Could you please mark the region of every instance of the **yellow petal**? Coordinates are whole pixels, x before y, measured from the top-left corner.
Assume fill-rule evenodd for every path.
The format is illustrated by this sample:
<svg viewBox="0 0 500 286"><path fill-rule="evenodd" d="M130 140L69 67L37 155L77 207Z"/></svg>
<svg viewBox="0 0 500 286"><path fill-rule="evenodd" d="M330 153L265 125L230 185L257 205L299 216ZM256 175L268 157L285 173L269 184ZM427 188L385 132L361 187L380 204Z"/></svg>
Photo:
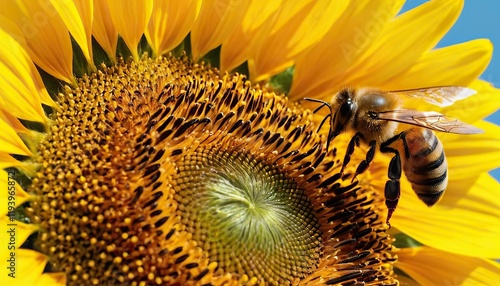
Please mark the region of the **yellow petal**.
<svg viewBox="0 0 500 286"><path fill-rule="evenodd" d="M89 63L93 63L92 54L92 44L91 40L93 12L93 4L91 1L81 0L70 1L62 0L52 0L50 1L61 17L67 28L82 50L83 54Z"/></svg>
<svg viewBox="0 0 500 286"><path fill-rule="evenodd" d="M29 75L31 79L34 83L34 89L37 90L37 96L39 96L42 103L57 108L57 104L51 98L46 89L42 79L36 67L33 63L27 52L27 44L25 40L21 37L22 33L17 24L3 15L0 15L0 25L2 28L3 33L1 35L5 37L4 40L6 44L0 52L1 54L5 53L4 56L7 57L14 57L19 56L17 50L22 49L21 54L22 52L23 61L27 62L27 67L29 70ZM11 37L18 43L11 43L11 39L7 40L7 37ZM7 43L15 46L10 51Z"/></svg>
<svg viewBox="0 0 500 286"><path fill-rule="evenodd" d="M6 112L0 108L0 121L2 120L6 123L17 133L29 133L30 131L20 122L18 118L7 112Z"/></svg>
<svg viewBox="0 0 500 286"><path fill-rule="evenodd" d="M0 108L9 113L19 118L35 121L44 122L46 119L41 104L40 98L33 80L34 72L35 68L23 48L12 38L0 29L0 37L2 40L0 44L0 87Z"/></svg>
<svg viewBox="0 0 500 286"><path fill-rule="evenodd" d="M421 285L497 285L500 280L500 264L483 258L478 258L458 255L449 253L426 247L402 249L398 252L398 259L396 266L409 275Z"/></svg>
<svg viewBox="0 0 500 286"><path fill-rule="evenodd" d="M61 286L67 285L66 282L66 274L64 273L45 273L41 275L41 277L32 285L37 286L42 286L49 285L56 286L60 285Z"/></svg>
<svg viewBox="0 0 500 286"><path fill-rule="evenodd" d="M37 230L37 227L33 224L27 224L11 219L7 216L2 216L0 219L1 224L0 229L1 229L0 236L2 242L6 242L6 241L10 242L11 240L10 238L11 234L7 232L8 230L15 229L16 238L13 244L18 249L26 240L31 234ZM5 255L4 251L0 251L0 255ZM4 257L2 257L2 261L4 261Z"/></svg>
<svg viewBox="0 0 500 286"><path fill-rule="evenodd" d="M3 169L11 167L22 166L22 163L19 161L15 159L7 153L0 152L0 169Z"/></svg>
<svg viewBox="0 0 500 286"><path fill-rule="evenodd" d="M93 36L99 44L104 50L113 63L116 61L116 50L118 38L118 33L112 21L108 5L105 1L97 0L93 0L94 8L93 22L92 33Z"/></svg>
<svg viewBox="0 0 500 286"><path fill-rule="evenodd" d="M32 69L31 76L40 97L41 102L46 105L55 108L57 111L59 108L58 104L52 99L47 90L40 75L33 64L30 64L30 68Z"/></svg>
<svg viewBox="0 0 500 286"><path fill-rule="evenodd" d="M0 118L0 129L3 132L0 132L0 152L8 154L17 154L27 156L31 155L30 151L17 134L14 129L7 124L4 120Z"/></svg>
<svg viewBox="0 0 500 286"><path fill-rule="evenodd" d="M10 274L15 276L14 280L9 275L9 268L7 268L10 263L2 259L2 265L0 275L0 282L3 285L37 285L42 276L43 271L48 260L44 255L36 251L27 249L17 249L15 252L15 274Z"/></svg>
<svg viewBox="0 0 500 286"><path fill-rule="evenodd" d="M0 25L2 29L0 36L3 37L4 44L0 48L0 60L4 61L4 64L15 69L19 68L18 73L26 78L16 80L22 80L26 81L25 86L31 90L30 92L21 94L23 97L31 95L35 98L29 98L28 100L38 112L41 112L41 107L39 104L38 97L40 97L41 102L49 106L56 107L57 109L57 105L51 98L47 91L40 75L36 67L29 56L26 51L27 47L26 41L20 36L22 33L17 24L0 14ZM16 71L3 73L6 80L12 72L16 73ZM44 115L43 118L37 121L42 121L46 118ZM19 63L15 62L18 60L22 61ZM8 109L11 110L10 106Z"/></svg>
<svg viewBox="0 0 500 286"><path fill-rule="evenodd" d="M354 85L373 86L385 88L384 84L389 79L409 68L420 58L423 53L433 48L444 35L451 27L459 15L463 4L463 0L448 1L450 0L438 0L425 3L399 16L387 25L386 28L379 38L373 43L359 61L355 64L345 73L344 78L340 82L344 85ZM413 79L418 82L418 78Z"/></svg>
<svg viewBox="0 0 500 286"><path fill-rule="evenodd" d="M500 184L487 174L482 174L471 188L468 187L469 183L457 180L450 182L449 186L442 199L434 206L430 208L423 204L411 190L410 186L406 183L402 184L402 194L399 205L392 218L391 223L400 230L423 244L448 252L476 257L495 258L500 257L500 246L497 242L500 238L500 201L496 198L500 198Z"/></svg>
<svg viewBox="0 0 500 286"><path fill-rule="evenodd" d="M453 134L439 133L439 137L444 145L449 167L449 175L450 179L459 178L477 177L477 175L483 172L487 172L500 166L500 126L484 121L478 121L474 125L486 132L484 134L466 135L457 135Z"/></svg>
<svg viewBox="0 0 500 286"><path fill-rule="evenodd" d="M42 69L51 75L68 83L73 83L72 66L72 48L69 33L64 23L52 4L47 1L28 0L24 1L6 1L3 9L10 12L3 14L18 24L20 33L13 34L16 38L25 40L26 44L26 49L31 59Z"/></svg>
<svg viewBox="0 0 500 286"><path fill-rule="evenodd" d="M411 278L398 274L396 279L398 280L400 286L415 286L419 285L416 281L411 279Z"/></svg>
<svg viewBox="0 0 500 286"><path fill-rule="evenodd" d="M330 100L331 94L341 87L340 79L349 68L358 61L359 57L363 54L384 29L397 13L404 1L394 1L377 0L373 1L349 1L347 7L320 42L297 56L295 63L295 72L291 90L289 96L294 99L299 99L307 96Z"/></svg>
<svg viewBox="0 0 500 286"><path fill-rule="evenodd" d="M19 206L31 198L31 196L23 190L21 186L13 179L15 175L15 171L11 171L7 172L3 170L0 170L0 186L4 186L5 189L6 190L0 193L0 203L5 207L0 210L0 216L5 216L8 212L12 211L15 207Z"/></svg>
<svg viewBox="0 0 500 286"><path fill-rule="evenodd" d="M41 274L47 261L44 255L36 251L19 248L33 232L37 230L36 226L31 224L25 224L18 221L12 221L6 216L0 217L0 241L5 244L0 253L0 285L32 285ZM13 265L11 260L15 261ZM12 266L15 268L7 268ZM11 277L15 274L15 278Z"/></svg>
<svg viewBox="0 0 500 286"><path fill-rule="evenodd" d="M262 28L265 23L268 23L269 18L273 17L282 4L282 0L274 1L269 1L253 0L250 4L242 20L241 24L236 26L236 30L224 41L221 48L220 63L220 67L221 71L228 71L233 69L249 58L252 53L254 53L257 46L257 37L262 37L264 28ZM262 5L264 1L266 5Z"/></svg>
<svg viewBox="0 0 500 286"><path fill-rule="evenodd" d="M431 51L424 54L419 58L417 62L406 71L397 74L393 77L387 80L383 85L387 90L406 89L445 85L451 85L466 86L479 77L486 68L492 56L493 47L490 41L485 39L479 39L464 43L443 48Z"/></svg>
<svg viewBox="0 0 500 286"><path fill-rule="evenodd" d="M137 50L139 42L149 22L153 7L153 2L147 0L137 1L115 0L107 0L110 15L114 25L118 33L122 38L134 57L134 60L138 60L138 50Z"/></svg>
<svg viewBox="0 0 500 286"><path fill-rule="evenodd" d="M191 41L191 46L193 59L197 60L211 50L223 43L232 33L241 22L245 14L250 2L249 0L230 0L226 1L214 0L208 0L202 2L200 13L191 31L190 37Z"/></svg>
<svg viewBox="0 0 500 286"><path fill-rule="evenodd" d="M200 10L201 4L201 0L171 1L155 0L150 21L145 34L149 43L158 56L171 50L181 43L191 29Z"/></svg>
<svg viewBox="0 0 500 286"><path fill-rule="evenodd" d="M349 1L345 0L340 1L322 0L317 1L285 1L271 21L268 20L263 29L264 37L256 37L261 39L257 45L259 47L249 63L250 74L257 82L278 73L293 63L293 58L300 52L311 46L323 38L332 25L346 9Z"/></svg>
<svg viewBox="0 0 500 286"><path fill-rule="evenodd" d="M0 219L0 241L5 244L3 248L0 252L0 285L33 285L41 275L47 261L46 257L42 254L33 250L21 249L19 248L33 232L37 230L36 225L22 223L18 221L12 220L6 216L2 216ZM15 270L15 279L13 279L9 276L10 270ZM15 269L10 269L11 262L14 258L15 262Z"/></svg>

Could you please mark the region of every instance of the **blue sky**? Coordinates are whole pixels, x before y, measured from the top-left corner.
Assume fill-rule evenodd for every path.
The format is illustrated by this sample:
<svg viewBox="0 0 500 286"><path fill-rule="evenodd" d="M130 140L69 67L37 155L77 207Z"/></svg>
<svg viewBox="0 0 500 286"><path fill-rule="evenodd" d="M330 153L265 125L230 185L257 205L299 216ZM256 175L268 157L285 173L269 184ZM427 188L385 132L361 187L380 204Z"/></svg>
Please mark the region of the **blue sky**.
<svg viewBox="0 0 500 286"><path fill-rule="evenodd" d="M447 46L479 38L487 38L491 40L495 48L492 59L488 67L482 75L481 78L490 82L500 89L500 1L496 0L465 0L464 7L460 16L456 23L440 42L437 47ZM418 0L407 0L403 8L403 12L428 1ZM500 125L500 111L498 111L486 119L489 121ZM498 182L500 180L500 168L491 172Z"/></svg>

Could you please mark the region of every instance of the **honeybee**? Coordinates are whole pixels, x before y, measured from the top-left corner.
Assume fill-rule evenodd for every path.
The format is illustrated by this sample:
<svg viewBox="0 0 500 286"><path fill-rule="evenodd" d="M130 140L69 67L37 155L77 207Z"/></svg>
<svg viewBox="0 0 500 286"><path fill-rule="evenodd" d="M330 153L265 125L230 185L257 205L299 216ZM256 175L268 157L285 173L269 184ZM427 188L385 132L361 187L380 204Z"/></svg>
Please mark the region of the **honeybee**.
<svg viewBox="0 0 500 286"><path fill-rule="evenodd" d="M323 119L319 126L319 130L328 118L330 125L327 140L327 151L331 140L341 133L347 131L352 131L356 132L349 143L340 172L342 176L344 169L349 162L356 146L360 146L360 140L369 145L369 149L364 160L357 167L353 179L368 168L374 156L377 145L382 153L394 153L388 168L388 180L385 186L385 203L388 209L387 224L397 206L400 195L400 177L403 170L415 193L428 206L433 206L442 196L446 189L448 181L448 166L442 144L433 131L437 131L460 134L482 134L482 130L451 117L435 112L425 112L403 108L403 102L409 98L420 99L437 106L448 106L459 100L464 99L476 93L474 90L465 87L453 86L442 86L410 90L390 91L368 88L345 88L339 91L332 99L331 103L316 99L305 98L305 100L321 103L312 113L315 113L327 105L331 112ZM399 133L396 132L400 123L413 125Z"/></svg>

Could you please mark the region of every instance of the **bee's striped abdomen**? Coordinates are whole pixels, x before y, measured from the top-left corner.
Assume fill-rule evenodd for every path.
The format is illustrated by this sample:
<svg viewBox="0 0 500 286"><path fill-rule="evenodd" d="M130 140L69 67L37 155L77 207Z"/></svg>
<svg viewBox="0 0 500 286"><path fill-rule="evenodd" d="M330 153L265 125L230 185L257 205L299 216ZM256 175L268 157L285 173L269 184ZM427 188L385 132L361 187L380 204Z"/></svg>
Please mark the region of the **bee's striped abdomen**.
<svg viewBox="0 0 500 286"><path fill-rule="evenodd" d="M420 128L414 128L407 131L403 138L405 147L405 156L403 168L408 180L412 185L413 189L421 200L429 206L434 205L443 194L446 189L448 180L447 167L447 163L442 144L436 136L431 130Z"/></svg>

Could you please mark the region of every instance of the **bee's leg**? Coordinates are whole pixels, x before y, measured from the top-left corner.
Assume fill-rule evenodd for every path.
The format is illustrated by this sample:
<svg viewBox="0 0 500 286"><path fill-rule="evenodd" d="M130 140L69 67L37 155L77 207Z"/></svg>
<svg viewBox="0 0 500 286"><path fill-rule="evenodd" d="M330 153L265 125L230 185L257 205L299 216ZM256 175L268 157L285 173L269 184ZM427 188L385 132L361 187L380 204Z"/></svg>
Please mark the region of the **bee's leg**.
<svg viewBox="0 0 500 286"><path fill-rule="evenodd" d="M391 160L389 165L388 174L389 180L386 182L384 196L385 194L385 202L388 209L388 214L386 222L390 227L389 221L391 217L397 206L399 200L400 194L400 179L402 171L401 168L401 161L400 157L399 152L396 151L395 156Z"/></svg>
<svg viewBox="0 0 500 286"><path fill-rule="evenodd" d="M355 181L354 180L357 176L358 175L364 172L368 168L374 157L375 152L376 148L376 142L377 141L373 140L369 143L370 148L367 153L366 156L365 160L364 160L359 164L353 177L351 182Z"/></svg>
<svg viewBox="0 0 500 286"><path fill-rule="evenodd" d="M400 187L400 180L402 172L401 160L399 151L395 149L388 146L393 142L401 138L402 133L393 137L387 141L381 144L380 151L384 153L394 153L394 157L391 159L388 170L388 176L389 180L386 182L384 194L385 196L385 202L388 209L388 214L386 222L390 227L389 221L397 206L401 192Z"/></svg>
<svg viewBox="0 0 500 286"><path fill-rule="evenodd" d="M344 159L340 173L341 176L343 176L343 173L345 168L350 161L351 157L351 156L354 152L356 146L359 147L360 145L360 139L362 136L362 134L358 132L351 138L351 139L348 145Z"/></svg>

